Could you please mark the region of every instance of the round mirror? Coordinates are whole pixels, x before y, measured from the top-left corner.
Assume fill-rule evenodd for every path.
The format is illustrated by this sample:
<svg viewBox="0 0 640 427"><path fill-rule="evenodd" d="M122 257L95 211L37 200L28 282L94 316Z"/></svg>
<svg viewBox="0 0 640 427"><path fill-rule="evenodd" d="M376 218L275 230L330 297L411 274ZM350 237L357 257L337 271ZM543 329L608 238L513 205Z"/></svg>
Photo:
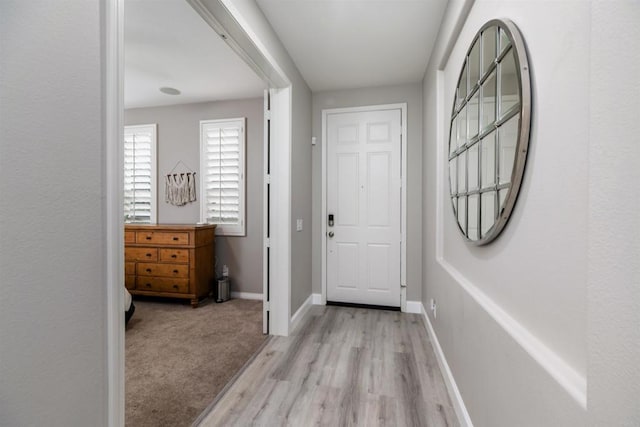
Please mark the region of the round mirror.
<svg viewBox="0 0 640 427"><path fill-rule="evenodd" d="M449 166L450 195L454 214L460 230L467 241L477 245L487 244L496 238L505 226L513 209L523 176L529 140L531 108L531 94L528 59L522 37L516 26L509 20L492 20L485 24L475 37L465 57L454 97L451 117L448 158Z"/></svg>

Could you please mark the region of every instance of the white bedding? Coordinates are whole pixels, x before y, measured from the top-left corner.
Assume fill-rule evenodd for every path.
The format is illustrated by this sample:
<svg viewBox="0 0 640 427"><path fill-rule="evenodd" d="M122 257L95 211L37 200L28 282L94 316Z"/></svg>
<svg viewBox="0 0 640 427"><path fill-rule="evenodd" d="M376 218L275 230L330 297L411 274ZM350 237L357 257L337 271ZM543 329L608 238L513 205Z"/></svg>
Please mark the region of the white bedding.
<svg viewBox="0 0 640 427"><path fill-rule="evenodd" d="M125 296L125 303L124 310L125 312L128 311L131 305L132 301L132 297L131 295L126 288L124 288Z"/></svg>

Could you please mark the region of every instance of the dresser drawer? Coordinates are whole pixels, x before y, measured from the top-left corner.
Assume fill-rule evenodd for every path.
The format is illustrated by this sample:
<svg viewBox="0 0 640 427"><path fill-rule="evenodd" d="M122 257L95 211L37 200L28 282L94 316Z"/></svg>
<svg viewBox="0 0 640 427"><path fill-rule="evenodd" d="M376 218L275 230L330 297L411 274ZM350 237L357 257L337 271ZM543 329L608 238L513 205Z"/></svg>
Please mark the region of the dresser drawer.
<svg viewBox="0 0 640 427"><path fill-rule="evenodd" d="M125 262L125 274L128 275L135 275L135 262Z"/></svg>
<svg viewBox="0 0 640 427"><path fill-rule="evenodd" d="M130 290L131 290L135 289L136 277L135 275L131 275L127 274L126 276L125 274L125 287Z"/></svg>
<svg viewBox="0 0 640 427"><path fill-rule="evenodd" d="M189 245L189 232L176 232L154 231L138 231L136 234L136 244L142 244L181 245Z"/></svg>
<svg viewBox="0 0 640 427"><path fill-rule="evenodd" d="M124 238L125 245L127 243L135 243L135 232L133 231L125 231Z"/></svg>
<svg viewBox="0 0 640 427"><path fill-rule="evenodd" d="M189 262L189 251L184 249L163 249L162 247L159 251L159 260L162 262L185 262L185 263Z"/></svg>
<svg viewBox="0 0 640 427"><path fill-rule="evenodd" d="M162 278L158 277L137 277L136 282L136 289L142 291L172 292L175 293L189 293L189 279Z"/></svg>
<svg viewBox="0 0 640 427"><path fill-rule="evenodd" d="M167 264L145 263L138 263L136 271L137 275L142 276L154 276L169 277L188 278L189 272L189 266L185 264Z"/></svg>
<svg viewBox="0 0 640 427"><path fill-rule="evenodd" d="M125 250L125 261L157 261L158 257L158 248L146 248L126 247Z"/></svg>

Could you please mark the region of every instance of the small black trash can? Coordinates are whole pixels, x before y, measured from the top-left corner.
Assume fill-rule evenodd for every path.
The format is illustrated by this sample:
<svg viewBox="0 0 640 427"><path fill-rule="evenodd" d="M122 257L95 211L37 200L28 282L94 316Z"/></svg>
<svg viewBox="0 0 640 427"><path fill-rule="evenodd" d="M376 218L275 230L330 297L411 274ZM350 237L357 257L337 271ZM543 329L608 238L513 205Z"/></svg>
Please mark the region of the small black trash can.
<svg viewBox="0 0 640 427"><path fill-rule="evenodd" d="M216 302L219 303L226 301L230 299L230 278L222 276L218 278L214 287L214 297Z"/></svg>

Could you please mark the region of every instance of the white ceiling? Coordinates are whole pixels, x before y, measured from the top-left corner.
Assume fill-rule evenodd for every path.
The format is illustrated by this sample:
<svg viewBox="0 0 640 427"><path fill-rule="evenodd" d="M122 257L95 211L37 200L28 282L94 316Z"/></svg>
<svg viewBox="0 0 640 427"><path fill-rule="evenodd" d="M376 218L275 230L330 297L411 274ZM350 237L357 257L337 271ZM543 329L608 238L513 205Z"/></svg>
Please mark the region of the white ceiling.
<svg viewBox="0 0 640 427"><path fill-rule="evenodd" d="M222 100L261 97L266 86L257 76L192 8L185 0L125 0L124 20L125 70L125 108L156 106ZM159 92L159 87L172 87L182 91L181 95L173 96Z"/></svg>
<svg viewBox="0 0 640 427"><path fill-rule="evenodd" d="M314 91L364 87L417 82L422 80L448 0L256 0L310 87Z"/></svg>
<svg viewBox="0 0 640 427"><path fill-rule="evenodd" d="M356 88L417 82L422 79L446 5L447 0L256 0L313 91ZM185 0L125 0L125 108L132 108L258 97L262 96L265 85L193 9ZM181 90L181 95L173 96L160 93L159 87L172 87Z"/></svg>

